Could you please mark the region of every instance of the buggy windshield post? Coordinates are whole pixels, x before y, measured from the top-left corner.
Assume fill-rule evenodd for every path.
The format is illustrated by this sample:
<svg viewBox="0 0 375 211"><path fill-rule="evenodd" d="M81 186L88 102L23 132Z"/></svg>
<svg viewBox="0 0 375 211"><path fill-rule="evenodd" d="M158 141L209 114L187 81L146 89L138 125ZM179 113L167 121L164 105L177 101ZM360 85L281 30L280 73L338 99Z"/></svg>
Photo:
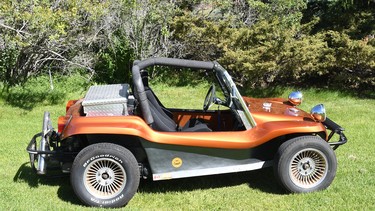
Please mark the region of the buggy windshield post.
<svg viewBox="0 0 375 211"><path fill-rule="evenodd" d="M250 129L254 127L257 125L249 110L247 107L245 102L237 88L233 80L226 70L218 63L216 61L214 69L217 72L221 72L219 73L223 75L221 77L217 77L218 80L225 80L220 82L220 85L225 86L224 88L229 92L229 98L235 97L239 103L239 105L236 105L234 109L238 111L237 112L243 123L246 129Z"/></svg>

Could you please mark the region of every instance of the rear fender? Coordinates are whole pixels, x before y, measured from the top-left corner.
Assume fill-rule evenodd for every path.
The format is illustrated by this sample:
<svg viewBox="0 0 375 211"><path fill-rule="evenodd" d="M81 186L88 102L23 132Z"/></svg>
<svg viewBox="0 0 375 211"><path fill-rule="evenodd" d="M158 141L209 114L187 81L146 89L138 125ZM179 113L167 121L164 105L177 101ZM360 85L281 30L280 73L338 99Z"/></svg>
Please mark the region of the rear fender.
<svg viewBox="0 0 375 211"><path fill-rule="evenodd" d="M135 116L115 116L107 117L109 116L97 117L81 117L73 116L65 127L61 134L61 140L71 136L82 134L119 134L141 137L146 139L150 139L149 135L152 133L152 129L139 117Z"/></svg>

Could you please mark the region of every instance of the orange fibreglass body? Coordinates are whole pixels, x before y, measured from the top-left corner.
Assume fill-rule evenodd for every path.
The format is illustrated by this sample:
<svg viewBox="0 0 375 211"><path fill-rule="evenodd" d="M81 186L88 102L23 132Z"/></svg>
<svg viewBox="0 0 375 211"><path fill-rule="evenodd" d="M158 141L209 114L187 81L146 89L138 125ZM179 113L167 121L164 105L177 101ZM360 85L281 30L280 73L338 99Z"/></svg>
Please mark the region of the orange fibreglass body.
<svg viewBox="0 0 375 211"><path fill-rule="evenodd" d="M177 124L183 125L191 118L202 118L206 120L211 128L221 128L225 131L201 132L162 132L153 130L141 117L135 116L112 116L86 117L80 115L81 101L76 102L73 106L71 101L66 116L59 117L59 132L61 132L61 139L80 134L112 134L136 136L155 143L188 146L233 149L244 149L256 147L273 139L284 135L300 133L301 134L314 134L323 133L326 137L326 129L323 124L312 120L311 115L288 104L282 99L258 99L243 97L257 125L249 130L237 131L231 131L227 130L232 124L229 111L221 111L219 124L217 112L196 112L180 111L174 112L174 119ZM261 106L261 102L267 102L272 103L272 112L267 111ZM292 109L299 115L286 115L284 114Z"/></svg>

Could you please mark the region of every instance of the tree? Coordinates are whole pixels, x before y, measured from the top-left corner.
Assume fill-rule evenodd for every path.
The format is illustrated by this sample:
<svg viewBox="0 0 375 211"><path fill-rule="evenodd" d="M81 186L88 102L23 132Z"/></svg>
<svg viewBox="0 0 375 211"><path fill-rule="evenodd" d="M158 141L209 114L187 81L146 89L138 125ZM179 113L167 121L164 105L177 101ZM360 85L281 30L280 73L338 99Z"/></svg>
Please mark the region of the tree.
<svg viewBox="0 0 375 211"><path fill-rule="evenodd" d="M242 84L249 82L254 85L271 83L274 79L283 69L282 65L287 62L286 52L289 47L287 45L293 42L302 32L300 21L302 17L302 9L306 8L306 4L303 0L295 1L280 0L266 1L249 0L247 1L216 1L206 4L210 1L203 1L199 2L198 6L194 6L192 12L185 12L175 18L172 27L175 31L174 38L184 44L184 55L190 58L208 60L218 60L225 66L230 69L238 82Z"/></svg>
<svg viewBox="0 0 375 211"><path fill-rule="evenodd" d="M362 39L369 35L375 35L375 1L371 0L359 0L355 1L349 0L336 0L330 1L324 0L326 1L309 1L308 7L304 12L304 21L309 21L313 18L319 18L319 22L315 26L312 32L316 33L329 30L335 30L333 31L343 32L349 35L355 39Z"/></svg>
<svg viewBox="0 0 375 211"><path fill-rule="evenodd" d="M38 1L31 0L25 1L21 1L3 0L0 9L0 54L3 56L0 59L0 66L1 80L6 82L10 86L25 81L29 76L34 75L46 70L64 73L71 71L76 68L87 70L90 74L94 74L93 64L95 63L95 52L97 48L107 47L110 42L108 41L117 27L119 22L117 7L121 6L121 2L113 1L99 1L91 0L87 1L71 0L62 1L58 0L50 1L46 0Z"/></svg>
<svg viewBox="0 0 375 211"><path fill-rule="evenodd" d="M171 1L161 0L163 1L153 0L124 0L124 7L121 15L122 21L120 30L123 36L125 36L128 41L129 47L132 49L135 59L144 59L150 57L163 56L167 56L171 51L173 44L170 39L171 33L168 24L176 12L176 4Z"/></svg>

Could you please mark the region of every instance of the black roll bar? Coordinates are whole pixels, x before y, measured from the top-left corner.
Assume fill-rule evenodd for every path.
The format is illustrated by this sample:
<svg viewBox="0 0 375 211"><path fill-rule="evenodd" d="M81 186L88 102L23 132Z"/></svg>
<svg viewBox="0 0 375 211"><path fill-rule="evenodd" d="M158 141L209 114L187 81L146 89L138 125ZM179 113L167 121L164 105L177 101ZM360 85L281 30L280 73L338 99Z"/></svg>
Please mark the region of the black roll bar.
<svg viewBox="0 0 375 211"><path fill-rule="evenodd" d="M133 63L132 72L133 83L139 99L138 99L141 109L143 117L147 124L151 125L154 121L152 117L144 87L141 76L140 71L145 68L158 65L167 66L186 68L201 69L212 70L215 66L214 62L210 62L191 60L180 59L170 58L150 58L145 60L140 61L136 61Z"/></svg>

